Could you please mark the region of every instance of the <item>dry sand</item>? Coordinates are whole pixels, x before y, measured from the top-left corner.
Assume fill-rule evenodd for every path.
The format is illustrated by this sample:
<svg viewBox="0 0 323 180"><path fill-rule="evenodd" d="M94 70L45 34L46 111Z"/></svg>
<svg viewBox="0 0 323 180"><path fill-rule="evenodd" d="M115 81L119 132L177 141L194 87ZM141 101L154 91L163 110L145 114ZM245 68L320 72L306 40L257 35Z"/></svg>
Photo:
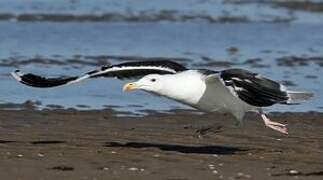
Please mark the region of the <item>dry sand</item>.
<svg viewBox="0 0 323 180"><path fill-rule="evenodd" d="M1 120L0 143L0 175L1 179L97 179L155 179L175 180L198 179L275 179L279 180L292 179L323 179L323 114L311 112L305 113L273 113L269 115L275 120L289 124L290 132L288 136L274 132L268 128L265 128L259 117L249 114L245 123L242 127L237 127L231 116L219 114L198 115L185 112L177 112L173 114L159 114L155 113L144 117L117 117L112 110L92 111L60 110L45 110L41 111L27 110L12 111L3 109L0 113ZM203 135L199 136L199 130Z"/></svg>

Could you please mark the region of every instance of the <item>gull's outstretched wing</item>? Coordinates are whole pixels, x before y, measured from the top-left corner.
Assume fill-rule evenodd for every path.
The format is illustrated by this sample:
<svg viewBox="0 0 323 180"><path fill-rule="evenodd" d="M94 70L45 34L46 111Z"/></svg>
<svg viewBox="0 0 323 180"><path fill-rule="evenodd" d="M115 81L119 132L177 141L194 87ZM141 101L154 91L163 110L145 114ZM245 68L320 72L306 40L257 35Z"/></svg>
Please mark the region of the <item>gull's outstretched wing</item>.
<svg viewBox="0 0 323 180"><path fill-rule="evenodd" d="M134 78L151 74L175 74L179 72L187 70L184 66L175 62L167 60L160 60L158 61L141 61L127 62L119 64L108 66L104 66L100 68L87 73L82 76L64 77L52 78L48 78L28 73L29 74L24 74L17 70L14 72L12 72L13 77L20 82L29 86L44 88L52 87L79 82L85 79L99 77L115 77L120 79L127 78Z"/></svg>

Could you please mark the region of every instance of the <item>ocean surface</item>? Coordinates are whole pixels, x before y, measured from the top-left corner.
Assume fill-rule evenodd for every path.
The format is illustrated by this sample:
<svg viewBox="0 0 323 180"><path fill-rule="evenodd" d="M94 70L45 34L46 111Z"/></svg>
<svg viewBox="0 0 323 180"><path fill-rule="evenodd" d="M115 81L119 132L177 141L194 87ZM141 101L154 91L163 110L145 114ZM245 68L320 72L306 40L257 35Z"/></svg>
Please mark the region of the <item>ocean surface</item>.
<svg viewBox="0 0 323 180"><path fill-rule="evenodd" d="M42 0L1 0L0 6L0 88L2 109L18 108L27 101L32 102L38 108L64 108L93 109L112 108L121 112L143 113L148 110L165 111L172 109L188 109L190 108L167 99L158 97L139 91L128 93L122 93L122 85L126 82L115 79L94 79L70 86L65 86L49 89L43 89L31 88L18 83L8 74L18 68L25 72L31 72L47 76L78 75L94 69L101 65L117 63L128 61L159 58L170 58L191 68L203 68L222 69L235 67L248 69L283 83L291 90L302 90L312 92L316 95L311 101L299 105L287 106L278 105L268 109L268 111L323 111L323 16L323 12L287 8L276 1L265 1L261 3L246 1L180 0L157 0L153 1L143 0L118 0L110 1L98 0L90 1L82 0L58 1ZM319 5L322 1L313 1Z"/></svg>

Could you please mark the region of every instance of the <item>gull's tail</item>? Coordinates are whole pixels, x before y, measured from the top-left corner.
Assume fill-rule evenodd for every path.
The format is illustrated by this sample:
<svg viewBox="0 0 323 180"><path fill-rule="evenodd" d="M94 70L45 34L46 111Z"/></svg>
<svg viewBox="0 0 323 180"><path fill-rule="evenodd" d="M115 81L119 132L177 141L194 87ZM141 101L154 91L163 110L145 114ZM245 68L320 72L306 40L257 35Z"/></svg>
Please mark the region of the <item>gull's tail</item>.
<svg viewBox="0 0 323 180"><path fill-rule="evenodd" d="M291 91L287 91L289 99L288 98L288 103L297 103L301 101L305 101L308 100L314 96L314 94L309 92L305 92Z"/></svg>
<svg viewBox="0 0 323 180"><path fill-rule="evenodd" d="M21 70L17 70L11 73L14 78L18 81L26 85L34 87L43 88L47 88L59 86L63 85L76 83L80 81L85 79L90 78L90 75L88 74L78 77L79 76L64 77L52 78L48 78L44 77L29 73L28 74L24 74L19 71Z"/></svg>

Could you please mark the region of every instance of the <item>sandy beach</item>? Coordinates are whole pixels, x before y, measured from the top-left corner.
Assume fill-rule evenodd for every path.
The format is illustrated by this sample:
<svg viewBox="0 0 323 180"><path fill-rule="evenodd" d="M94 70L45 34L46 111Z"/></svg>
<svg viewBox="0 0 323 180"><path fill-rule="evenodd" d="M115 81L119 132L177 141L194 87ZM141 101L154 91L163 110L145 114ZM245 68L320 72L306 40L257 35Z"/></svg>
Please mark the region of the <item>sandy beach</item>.
<svg viewBox="0 0 323 180"><path fill-rule="evenodd" d="M279 180L294 179L321 179L323 175L323 163L322 148L323 128L322 113L271 113L270 115L274 120L289 124L290 134L286 136L264 127L260 118L249 113L243 126L238 127L230 115L216 114L199 115L184 111L173 112L169 114L152 113L143 117L116 117L115 111L106 109L101 111L95 110L84 111L70 110L44 110L40 111L30 110L1 110L0 153L0 176L4 179L101 179L158 179L171 180L206 179L275 179Z"/></svg>

